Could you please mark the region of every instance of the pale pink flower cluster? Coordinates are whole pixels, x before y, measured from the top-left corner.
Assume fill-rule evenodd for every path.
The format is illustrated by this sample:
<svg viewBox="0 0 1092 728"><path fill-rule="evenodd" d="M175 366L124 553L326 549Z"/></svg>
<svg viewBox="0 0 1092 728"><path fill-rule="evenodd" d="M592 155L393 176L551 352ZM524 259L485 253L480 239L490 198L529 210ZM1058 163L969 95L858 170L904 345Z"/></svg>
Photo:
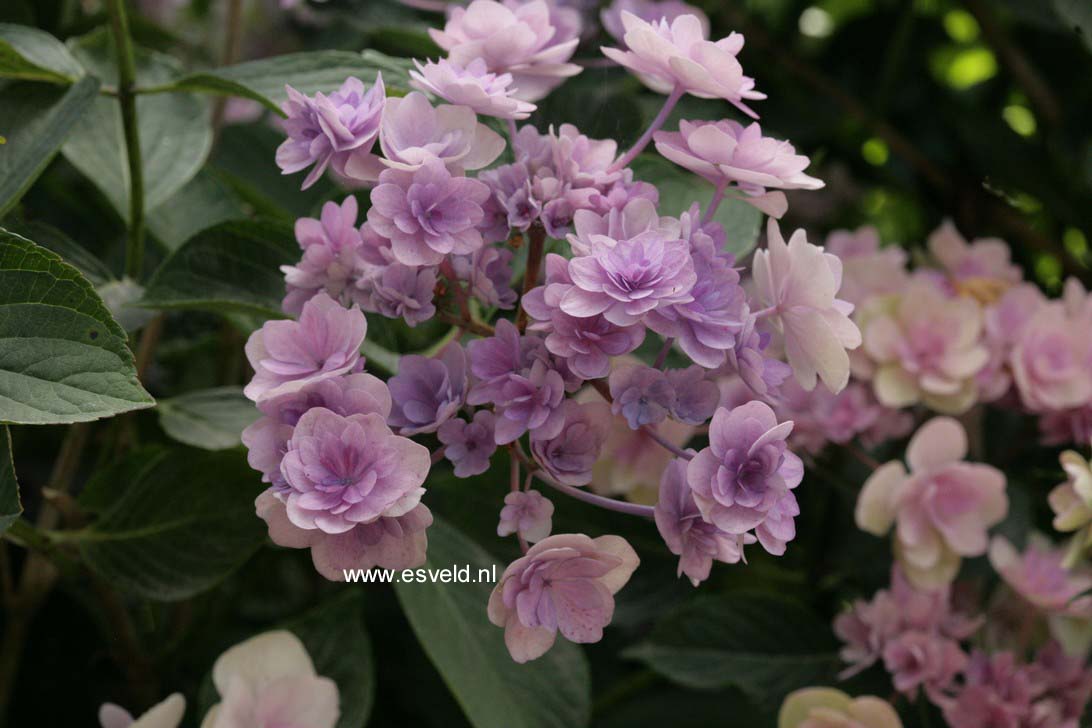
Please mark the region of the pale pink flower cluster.
<svg viewBox="0 0 1092 728"><path fill-rule="evenodd" d="M856 522L860 528L879 537L894 529L894 551L897 560L911 582L925 589L950 583L958 571L962 558L983 555L988 549L988 529L1001 521L1009 510L1005 476L991 465L962 462L967 453L967 436L960 422L947 417L937 417L922 425L911 439L906 452L909 473L900 461L892 461L878 468L864 484L856 506Z"/></svg>

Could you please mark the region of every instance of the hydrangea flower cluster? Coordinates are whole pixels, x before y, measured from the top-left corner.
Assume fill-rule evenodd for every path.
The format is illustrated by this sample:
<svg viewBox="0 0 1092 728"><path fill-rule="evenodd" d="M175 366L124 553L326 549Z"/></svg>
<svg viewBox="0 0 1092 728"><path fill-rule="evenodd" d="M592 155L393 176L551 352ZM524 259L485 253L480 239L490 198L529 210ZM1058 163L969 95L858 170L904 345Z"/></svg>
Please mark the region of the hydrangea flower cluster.
<svg viewBox="0 0 1092 728"><path fill-rule="evenodd" d="M554 491L612 510L654 520L669 550L680 557L679 570L696 585L709 576L713 561L739 563L748 544L780 556L794 538L803 462L788 446L795 424L780 414L783 387L809 393L821 381L831 398L848 386L850 351L862 343L849 302L839 297L844 273L840 261L797 231L786 241L771 219L766 249L756 253L750 282L727 248L729 240L713 213L731 195L779 217L786 209L782 190L820 187L790 144L765 137L756 123L682 121L676 133L661 128L682 94L724 99L754 117L749 103L765 98L739 64L742 36L708 40L708 20L682 3L615 7L625 48L603 51L667 99L647 131L624 153L613 139L591 139L570 124L542 131L524 121L548 92L581 69L569 61L581 34L579 13L545 0L477 0L449 11L444 28L431 33L447 57L419 62L411 77L417 91L387 97L381 79L368 91L351 78L337 95L290 96L281 167L287 174L314 164L306 186L329 167L338 181L366 191L324 206L320 218L297 221L301 261L285 268L287 320L267 322L246 344L255 377L245 391L263 414L244 434L252 465L270 486L255 503L276 544L309 549L318 572L334 580L351 568L408 568L423 563L432 516L426 504L428 472L445 459L459 478L487 473L498 449L506 450L511 467L511 490L498 506L498 535L517 537L526 555L506 568L487 609L517 661L537 658L561 635L575 642L598 641L613 612L613 598L639 563L631 547L620 537L554 533L553 502L529 485L535 478ZM444 347L401 357L386 383L362 371L368 313L414 325L438 318L453 327ZM654 142L657 151L715 186L707 209L661 210L656 186L638 179L629 164ZM508 127L509 162L497 165L507 142L478 117L490 115ZM515 262L524 252L522 283L513 286ZM515 317L481 313L516 308Z"/></svg>

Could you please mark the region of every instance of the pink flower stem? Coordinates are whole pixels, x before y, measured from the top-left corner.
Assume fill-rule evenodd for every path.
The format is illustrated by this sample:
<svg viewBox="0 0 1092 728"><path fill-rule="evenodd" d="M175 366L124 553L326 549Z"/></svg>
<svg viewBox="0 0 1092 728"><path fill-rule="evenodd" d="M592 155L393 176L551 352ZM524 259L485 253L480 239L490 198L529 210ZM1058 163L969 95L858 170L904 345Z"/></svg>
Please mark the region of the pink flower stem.
<svg viewBox="0 0 1092 728"><path fill-rule="evenodd" d="M548 486L571 497L602 508L608 510L650 519L654 517L654 507L636 504L604 497L583 489L559 483L553 479L528 458L519 444L515 443L510 453L526 466L530 474Z"/></svg>
<svg viewBox="0 0 1092 728"><path fill-rule="evenodd" d="M653 366L658 369L664 369L666 364L666 360L669 352L675 341L674 337L669 337L664 340L664 343L655 360Z"/></svg>
<svg viewBox="0 0 1092 728"><path fill-rule="evenodd" d="M643 425L640 430L661 446L678 457L688 460L692 459L693 455L663 438L652 425Z"/></svg>
<svg viewBox="0 0 1092 728"><path fill-rule="evenodd" d="M587 503L608 510L650 519L654 518L654 511L653 507L607 498L579 488L558 483L539 471L535 471L535 476L548 486L560 492Z"/></svg>
<svg viewBox="0 0 1092 728"><path fill-rule="evenodd" d="M704 225L710 222L719 206L724 199L727 182L723 181L716 185L715 192L702 218L702 224Z"/></svg>
<svg viewBox="0 0 1092 728"><path fill-rule="evenodd" d="M511 119L507 119L507 126L511 149L514 159L516 154L515 150L517 135L517 126L515 120Z"/></svg>
<svg viewBox="0 0 1092 728"><path fill-rule="evenodd" d="M753 313L757 321L768 317L774 315L777 311L778 306L771 306Z"/></svg>
<svg viewBox="0 0 1092 728"><path fill-rule="evenodd" d="M666 98L663 106L646 131L628 151L611 165L607 172L616 172L624 168L635 159L640 152L646 147L651 140L654 133L662 127L671 112L684 93L684 89L677 84Z"/></svg>
<svg viewBox="0 0 1092 728"><path fill-rule="evenodd" d="M445 454L445 447L441 447L431 454L431 464L434 465L440 462L444 458Z"/></svg>

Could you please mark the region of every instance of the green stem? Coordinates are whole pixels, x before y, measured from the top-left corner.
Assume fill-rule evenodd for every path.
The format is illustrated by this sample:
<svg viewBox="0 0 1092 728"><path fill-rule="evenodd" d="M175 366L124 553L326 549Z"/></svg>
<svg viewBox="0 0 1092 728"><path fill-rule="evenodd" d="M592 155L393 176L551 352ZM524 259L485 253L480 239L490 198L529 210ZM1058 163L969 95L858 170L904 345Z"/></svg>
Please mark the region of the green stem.
<svg viewBox="0 0 1092 728"><path fill-rule="evenodd" d="M118 69L118 81L117 96L121 113L125 142L130 184L129 205L129 226L126 253L126 275L134 280L139 280L143 270L144 238L144 186L142 157L137 122L136 97L135 93L136 75L133 47L124 0L109 0L107 2L115 45Z"/></svg>

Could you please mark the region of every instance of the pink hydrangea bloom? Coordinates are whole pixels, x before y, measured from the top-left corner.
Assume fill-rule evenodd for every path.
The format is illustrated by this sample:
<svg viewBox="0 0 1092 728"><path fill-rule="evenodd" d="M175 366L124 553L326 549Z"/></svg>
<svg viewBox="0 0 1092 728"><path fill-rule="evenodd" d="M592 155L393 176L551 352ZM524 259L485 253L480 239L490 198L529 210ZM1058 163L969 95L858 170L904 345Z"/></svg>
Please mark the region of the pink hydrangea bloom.
<svg viewBox="0 0 1092 728"><path fill-rule="evenodd" d="M414 86L424 91L430 92L452 104L469 108L478 114L503 119L524 120L538 107L531 103L514 98L515 89L512 85L512 75L505 73L498 74L489 72L483 59L475 58L464 67L448 59L422 64L415 60L417 71L409 71Z"/></svg>
<svg viewBox="0 0 1092 728"><path fill-rule="evenodd" d="M1045 539L1033 534L1022 554L1007 539L998 535L993 538L988 552L990 563L1012 589L1032 605L1048 614L1082 618L1092 618L1092 596L1085 595L1092 587L1092 570L1085 566L1068 569L1064 563L1064 549L1056 549Z"/></svg>
<svg viewBox="0 0 1092 728"><path fill-rule="evenodd" d="M770 219L767 228L767 249L754 252L753 277L757 299L770 309L771 320L783 335L786 356L798 382L806 389L814 388L817 375L832 392L841 391L848 383L850 367L847 349L854 349L861 344L861 332L849 317L853 310L853 305L836 297L841 285L842 267L839 259L807 241L804 230L796 230L786 245L776 221Z"/></svg>
<svg viewBox="0 0 1092 728"><path fill-rule="evenodd" d="M1019 283L1023 278L1022 269L1011 262L1009 246L1002 240L994 238L974 239L969 244L950 220L946 220L929 236L928 243L929 250L948 274L959 282L977 279L991 280L1009 284Z"/></svg>
<svg viewBox="0 0 1092 728"><path fill-rule="evenodd" d="M799 510L792 492L803 479L803 465L799 457L787 450L785 440L793 428L793 422L779 423L772 409L766 404L756 400L731 409L721 408L714 414L709 431L709 446L697 453L687 466L687 480L702 517L726 533L742 535L754 529L761 544L770 552L778 555L784 552L785 542L794 538L793 516L798 515Z"/></svg>
<svg viewBox="0 0 1092 728"><path fill-rule="evenodd" d="M212 679L221 699L206 714L200 728L237 728L243 726L306 726L310 728L334 728L340 715L338 687L333 680L316 674L313 663L301 641L290 632L281 630L265 633L234 646L222 654L213 666Z"/></svg>
<svg viewBox="0 0 1092 728"><path fill-rule="evenodd" d="M879 590L870 601L858 600L834 620L834 631L845 644L839 655L849 666L840 676L847 679L881 660L891 674L897 689L912 696L921 686L931 690L948 686L967 659L958 644L976 631L982 622L952 610L949 585L933 589L916 589L896 566L892 571L890 590Z"/></svg>
<svg viewBox="0 0 1092 728"><path fill-rule="evenodd" d="M127 710L113 703L104 703L99 709L98 718L101 728L178 728L183 719L186 705L185 697L179 693L174 693L148 710L139 717L135 719Z"/></svg>
<svg viewBox="0 0 1092 728"><path fill-rule="evenodd" d="M559 433L551 437L542 437L532 433L530 440L531 454L539 465L553 478L560 483L573 486L583 486L591 482L593 475L592 469L610 432L612 418L609 405L601 402L581 403L568 398L562 403L561 412L564 418L564 423Z"/></svg>
<svg viewBox="0 0 1092 728"><path fill-rule="evenodd" d="M505 506L501 510L497 533L501 537L517 534L529 543L534 543L545 539L552 531L552 515L554 511L554 504L535 489L524 491L514 491L507 494L504 499Z"/></svg>
<svg viewBox="0 0 1092 728"><path fill-rule="evenodd" d="M764 136L757 121L745 126L730 120L696 122L680 121L678 132L658 131L654 136L657 151L666 158L695 173L717 186L737 189L745 194L742 199L778 219L787 211L787 202L783 193L768 190L799 189L815 190L824 186L823 182L804 173L810 161L806 156L798 155L791 143Z"/></svg>
<svg viewBox="0 0 1092 728"><path fill-rule="evenodd" d="M731 564L737 563L743 559L743 546L757 541L753 534L735 534L727 533L703 518L696 504L687 481L687 460L677 457L664 469L654 513L656 524L661 536L671 552L680 557L677 572L678 577L685 574L694 586L708 578L714 560Z"/></svg>
<svg viewBox="0 0 1092 728"><path fill-rule="evenodd" d="M485 217L482 207L489 195L488 186L474 179L453 175L437 158L431 158L415 171L388 169L379 176L379 184L371 192L372 206L368 213L368 222L377 233L389 239L394 257L406 266L437 265L449 254L472 254L483 245L483 240L478 225Z"/></svg>
<svg viewBox="0 0 1092 728"><path fill-rule="evenodd" d="M505 628L505 643L513 659L520 664L538 658L553 645L558 631L573 643L592 643L601 640L604 627L611 621L614 609L614 596L627 582L639 563L638 555L622 537L608 535L593 539L583 534L557 534L549 537L532 546L525 555L509 565L492 591L488 605L488 616L493 625Z"/></svg>
<svg viewBox="0 0 1092 728"><path fill-rule="evenodd" d="M1022 402L1028 409L1038 412L1064 410L1081 406L1092 401L1092 338L1087 334L1092 328L1092 316L1085 310L1073 310L1062 301L1043 304L1022 329L1021 334L1011 350L1009 362L1013 377Z"/></svg>
<svg viewBox="0 0 1092 728"><path fill-rule="evenodd" d="M363 363L359 351L366 334L367 324L364 314L355 306L347 310L324 292L320 292L305 303L298 321L269 320L249 337L245 349L248 360L256 373L244 390L245 396L255 401L295 391L312 382L347 373Z"/></svg>
<svg viewBox="0 0 1092 728"><path fill-rule="evenodd" d="M902 723L896 711L887 701L871 696L852 698L844 692L831 688L805 688L794 691L786 697L779 711L777 728L902 728Z"/></svg>
<svg viewBox="0 0 1092 728"><path fill-rule="evenodd" d="M375 84L365 92L365 86L358 78L347 78L338 91L328 96L321 93L309 98L287 85L288 100L281 106L287 118L283 123L289 138L279 146L276 153L276 161L283 174L292 174L313 165L301 187L306 190L317 181L329 166L337 173L345 176L347 163L356 157L368 157L378 135L386 98L381 74L377 74Z"/></svg>
<svg viewBox="0 0 1092 728"><path fill-rule="evenodd" d="M394 435L381 416L376 414L356 414L345 417L321 407L310 410L301 417L294 430L280 468L287 487L277 493L285 502L289 520L301 529L317 529L330 534L345 533L358 524L371 522L381 517L400 516L415 508L424 492L422 484L430 468L430 454L427 448L406 438Z"/></svg>
<svg viewBox="0 0 1092 728"><path fill-rule="evenodd" d="M474 414L473 419L469 422L460 418L450 419L437 429L437 437L444 446L444 455L454 466L455 477L464 478L483 473L488 470L491 457L496 450L494 430L495 424L495 416L491 410L479 409Z"/></svg>
<svg viewBox="0 0 1092 728"><path fill-rule="evenodd" d="M366 570L374 568L397 570L417 567L425 564L427 548L427 529L433 522L431 511L422 503L403 515L380 518L369 523L359 524L346 532L333 534L317 529L302 529L289 520L284 502L271 489L262 493L255 502L256 514L266 522L270 539L277 545L288 548L308 548L317 573L332 581L345 581L345 570Z"/></svg>
<svg viewBox="0 0 1092 728"><path fill-rule="evenodd" d="M856 522L861 529L878 536L884 536L895 526L895 555L911 582L926 588L951 582L958 570L961 558L985 554L988 547L987 530L1001 521L1008 511L1004 474L990 465L961 462L967 453L967 436L961 424L952 418L937 417L924 424L911 439L906 454L910 472L899 461L891 461L874 472L865 483L857 502Z"/></svg>
<svg viewBox="0 0 1092 728"><path fill-rule="evenodd" d="M649 23L632 13L623 12L621 17L627 49L601 48L607 57L635 73L644 84L656 92L666 94L678 89L702 98L723 98L751 116L758 117L746 104L745 100L759 100L767 97L754 89L754 79L744 75L737 56L744 44L744 36L733 32L727 37L714 42L707 39L700 18L691 14L680 15L669 22L663 18Z"/></svg>
<svg viewBox="0 0 1092 728"><path fill-rule="evenodd" d="M441 48L449 52L449 60L464 66L477 59L482 59L490 72L511 74L517 89L516 98L532 102L543 98L567 78L576 75L582 70L579 65L568 63L579 41L580 21L571 8L564 8L539 0L506 0L502 3L491 0L474 0L465 8L453 8L443 30L430 29L430 35Z"/></svg>
<svg viewBox="0 0 1092 728"><path fill-rule="evenodd" d="M966 411L977 399L976 375L989 361L989 354L982 340L982 309L974 299L962 297L950 298L931 282L920 278L913 281L900 295L875 299L858 316L864 343L864 351L875 367L872 377L874 390L880 402L889 407L902 408L921 402L938 412L956 414Z"/></svg>
<svg viewBox="0 0 1092 728"><path fill-rule="evenodd" d="M670 22L683 15L692 15L699 20L703 37L708 37L710 26L709 19L702 10L681 0L613 0L608 7L601 9L600 18L604 29L618 42L623 45L626 30L622 20L623 13L629 13L649 23L664 20Z"/></svg>
<svg viewBox="0 0 1092 728"><path fill-rule="evenodd" d="M870 445L904 436L913 429L913 415L887 408L877 402L868 384L852 380L842 392L834 394L823 388L805 390L794 380L787 380L778 389L773 406L780 420L793 420L794 426L789 442L791 447L817 454L829 443L844 444L857 437Z"/></svg>
<svg viewBox="0 0 1092 728"><path fill-rule="evenodd" d="M1007 289L997 301L986 307L984 314L983 342L989 353L989 362L976 376L979 393L978 401L989 402L996 401L1008 393L1012 385L1012 377L1009 364L1012 348L1020 339L1028 323L1047 300L1036 286L1024 283L1015 285Z"/></svg>
<svg viewBox="0 0 1092 728"><path fill-rule="evenodd" d="M906 251L898 245L881 246L878 232L874 227L866 226L853 231L835 230L829 234L824 243L825 252L835 255L843 262L843 276L839 297L858 307L873 296L895 294L901 291L908 281Z"/></svg>
<svg viewBox="0 0 1092 728"><path fill-rule="evenodd" d="M404 97L389 99L384 110L379 140L383 156L367 155L355 155L345 166L345 174L356 180L371 182L377 180L384 169L390 168L413 172L432 160L440 160L453 174L460 175L463 171L481 169L492 163L504 149L505 143L502 137L478 121L474 111L467 107L444 105L433 107L425 96L418 92L411 92Z"/></svg>
<svg viewBox="0 0 1092 728"><path fill-rule="evenodd" d="M295 236L303 251L302 259L294 266L280 266L285 278L287 294L282 304L284 312L295 317L301 314L304 303L321 290L347 307L353 302L356 280L360 276L363 263L358 254L363 242L356 224L358 205L355 197L349 195L340 206L334 202L328 202L323 205L320 219L300 218L295 222Z"/></svg>

